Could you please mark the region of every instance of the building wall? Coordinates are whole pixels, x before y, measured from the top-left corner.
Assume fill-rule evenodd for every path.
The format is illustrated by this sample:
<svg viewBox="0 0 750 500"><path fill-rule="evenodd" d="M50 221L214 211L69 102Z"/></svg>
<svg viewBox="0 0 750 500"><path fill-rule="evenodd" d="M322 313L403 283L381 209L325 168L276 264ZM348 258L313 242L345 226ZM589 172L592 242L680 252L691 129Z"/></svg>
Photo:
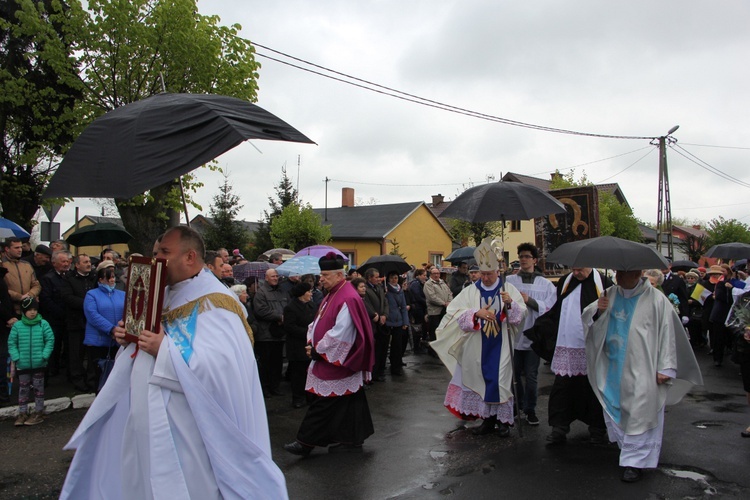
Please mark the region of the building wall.
<svg viewBox="0 0 750 500"><path fill-rule="evenodd" d="M381 246L380 242L372 240L333 240L325 244L332 246L347 254L352 254L350 264L357 267L370 257L376 255L381 255Z"/></svg>
<svg viewBox="0 0 750 500"><path fill-rule="evenodd" d="M452 244L450 236L425 205L421 205L406 220L385 237L392 242L386 241L383 254L389 253L393 248L392 240L398 242L399 253L404 256L407 262L417 267L426 262L432 262L432 255L440 255L444 258L448 256L452 250Z"/></svg>
<svg viewBox="0 0 750 500"><path fill-rule="evenodd" d="M504 245L504 251L508 260L508 263L517 260L517 248L519 244L529 242L535 244L535 230L534 219L528 220L520 221L520 231L511 231L511 222L506 222Z"/></svg>

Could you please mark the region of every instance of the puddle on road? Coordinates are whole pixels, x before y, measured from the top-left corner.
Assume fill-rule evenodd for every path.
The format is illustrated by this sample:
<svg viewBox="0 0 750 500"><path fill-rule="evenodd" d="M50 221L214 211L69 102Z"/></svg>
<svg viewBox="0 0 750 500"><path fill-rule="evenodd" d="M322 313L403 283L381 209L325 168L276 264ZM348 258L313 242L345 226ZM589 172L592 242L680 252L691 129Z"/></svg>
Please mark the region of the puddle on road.
<svg viewBox="0 0 750 500"><path fill-rule="evenodd" d="M442 451L430 451L430 456L435 460L437 460L444 457L448 454L448 452Z"/></svg>
<svg viewBox="0 0 750 500"><path fill-rule="evenodd" d="M692 423L695 427L701 429L705 429L713 427L723 427L730 423L726 421L714 420L708 421L697 421Z"/></svg>
<svg viewBox="0 0 750 500"><path fill-rule="evenodd" d="M709 482L710 477L706 474L690 470L675 469L669 468L660 468L661 471L668 475L682 479L689 479L697 482L703 488L703 492L708 495L715 495L718 493L716 488L710 485Z"/></svg>

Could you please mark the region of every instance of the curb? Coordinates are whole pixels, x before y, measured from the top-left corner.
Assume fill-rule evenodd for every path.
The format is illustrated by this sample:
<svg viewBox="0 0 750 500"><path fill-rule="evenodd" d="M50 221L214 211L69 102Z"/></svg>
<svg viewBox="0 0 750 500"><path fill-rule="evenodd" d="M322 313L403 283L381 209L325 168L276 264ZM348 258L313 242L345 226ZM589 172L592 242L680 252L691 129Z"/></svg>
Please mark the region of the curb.
<svg viewBox="0 0 750 500"><path fill-rule="evenodd" d="M73 398L63 397L45 401L45 414L53 413L65 410L71 407L74 409L87 408L91 406L95 398L95 393L81 394L71 397ZM16 418L18 411L18 405L8 407L0 408L0 419ZM33 406L33 401L30 401L30 407Z"/></svg>

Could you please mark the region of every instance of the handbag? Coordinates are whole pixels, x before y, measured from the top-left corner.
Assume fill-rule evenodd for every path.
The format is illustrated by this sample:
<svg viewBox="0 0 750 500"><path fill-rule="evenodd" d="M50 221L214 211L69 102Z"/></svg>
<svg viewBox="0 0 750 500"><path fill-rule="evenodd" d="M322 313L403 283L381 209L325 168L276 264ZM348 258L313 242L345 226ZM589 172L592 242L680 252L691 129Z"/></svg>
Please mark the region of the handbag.
<svg viewBox="0 0 750 500"><path fill-rule="evenodd" d="M101 391L107 380L114 366L115 360L111 358L111 352L112 346L110 346L108 350L107 357L96 360L101 373L100 374L98 387L97 394Z"/></svg>

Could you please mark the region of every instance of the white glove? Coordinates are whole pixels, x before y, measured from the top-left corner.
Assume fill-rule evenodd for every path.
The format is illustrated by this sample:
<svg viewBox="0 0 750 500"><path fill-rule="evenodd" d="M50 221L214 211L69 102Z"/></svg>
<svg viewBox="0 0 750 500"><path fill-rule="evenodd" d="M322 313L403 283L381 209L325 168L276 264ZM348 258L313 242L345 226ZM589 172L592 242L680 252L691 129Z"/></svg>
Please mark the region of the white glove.
<svg viewBox="0 0 750 500"><path fill-rule="evenodd" d="M687 325L689 322L689 318L686 316L682 316L681 319L683 325Z"/></svg>

